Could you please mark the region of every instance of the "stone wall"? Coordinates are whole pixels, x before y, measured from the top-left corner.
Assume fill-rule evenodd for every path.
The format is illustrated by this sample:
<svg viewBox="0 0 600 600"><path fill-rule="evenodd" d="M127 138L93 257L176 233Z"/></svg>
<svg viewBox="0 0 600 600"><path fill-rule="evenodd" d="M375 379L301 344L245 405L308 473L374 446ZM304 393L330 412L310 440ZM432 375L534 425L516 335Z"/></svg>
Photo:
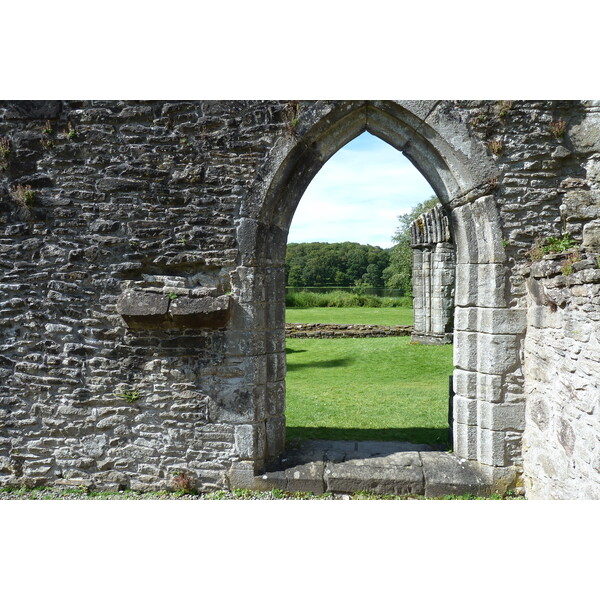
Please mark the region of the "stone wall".
<svg viewBox="0 0 600 600"><path fill-rule="evenodd" d="M413 295L414 329L411 341L428 344L444 344L452 342L454 307L455 266L455 252L451 237L449 221L441 205L437 205L411 223L411 246L413 250Z"/></svg>
<svg viewBox="0 0 600 600"><path fill-rule="evenodd" d="M528 284L530 301L524 363L527 399L526 424L523 447L525 478L528 496L532 498L583 499L600 499L600 254L595 253L600 249L597 245L584 253L580 250L550 255L533 264L529 272Z"/></svg>
<svg viewBox="0 0 600 600"><path fill-rule="evenodd" d="M0 136L8 146L0 181L1 206L0 213L0 317L3 323L0 344L0 485L58 483L91 485L104 488L158 489L170 486L175 473L186 472L200 489L227 487L231 462L282 449L282 433L267 440L266 429L272 413L282 419L282 407L258 405L266 390L267 368L271 387L283 386L284 364L272 359L274 349L283 349L283 337L257 340L258 323L249 324L243 301L248 282L240 272L236 234L241 199L284 126L283 103L223 102L35 102L0 104Z"/></svg>
<svg viewBox="0 0 600 600"><path fill-rule="evenodd" d="M478 462L492 477L513 479L524 466L521 445L528 391L536 386L522 359L528 301L524 266L535 238L571 232L579 242L598 204L594 180L600 164L600 104L589 102L398 101L50 102L0 102L0 485L80 484L108 488L160 489L171 486L175 473L186 472L200 489L244 485L285 447L285 346L284 261L287 232L305 187L331 155L366 129L401 150L425 175L448 213L456 250L454 446L457 456Z"/></svg>

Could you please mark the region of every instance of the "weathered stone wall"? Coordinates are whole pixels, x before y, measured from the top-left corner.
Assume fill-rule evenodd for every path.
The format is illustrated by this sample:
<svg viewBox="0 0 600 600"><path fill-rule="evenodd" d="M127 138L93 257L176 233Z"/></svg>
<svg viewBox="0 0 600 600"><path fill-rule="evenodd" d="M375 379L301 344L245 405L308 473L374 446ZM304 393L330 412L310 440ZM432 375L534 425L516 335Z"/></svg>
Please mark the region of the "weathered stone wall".
<svg viewBox="0 0 600 600"><path fill-rule="evenodd" d="M452 242L449 221L441 205L437 205L411 223L411 246L413 250L413 299L414 331L412 335L412 341L429 344L444 344L452 342L454 307L455 266L455 251Z"/></svg>
<svg viewBox="0 0 600 600"><path fill-rule="evenodd" d="M526 426L523 445L525 477L529 498L600 499L600 246L598 237L587 235L584 239L584 248L546 256L543 260L534 263L528 273L529 304L524 366L527 399Z"/></svg>
<svg viewBox="0 0 600 600"><path fill-rule="evenodd" d="M313 102L65 102L0 102L0 485L66 483L156 489L170 486L175 473L186 472L200 488L243 485L283 448L285 403L284 257L287 233L296 206L313 175L335 151L366 129L405 153L425 175L448 212L456 249L454 442L456 455L479 462L495 477L511 477L522 465L521 438L525 427L526 377L521 366L528 300L522 268L535 238L571 231L578 240L598 201L595 189L576 186L597 168L600 154L600 106L590 102L317 101ZM577 211L568 209L576 195L587 198Z"/></svg>
<svg viewBox="0 0 600 600"><path fill-rule="evenodd" d="M265 425L271 413L282 414L281 408L258 406L257 397L265 394L267 367L256 361L283 346L283 339L254 341L254 330L262 326L248 323L242 299L247 283L239 273L236 231L241 199L277 138L282 135L284 104L241 102L54 102L50 103L4 103L0 109L0 136L9 142L1 181L0 244L1 251L0 316L3 324L0 345L0 484L61 482L153 489L169 486L176 472L186 472L200 488L225 487L231 462L266 449ZM172 317L174 305L218 296L232 301L227 321L194 324ZM284 365L271 360L268 365L271 386L283 385ZM271 453L281 449L281 442L269 439ZM263 425L259 434L247 424L259 421ZM134 324L131 330L119 312Z"/></svg>

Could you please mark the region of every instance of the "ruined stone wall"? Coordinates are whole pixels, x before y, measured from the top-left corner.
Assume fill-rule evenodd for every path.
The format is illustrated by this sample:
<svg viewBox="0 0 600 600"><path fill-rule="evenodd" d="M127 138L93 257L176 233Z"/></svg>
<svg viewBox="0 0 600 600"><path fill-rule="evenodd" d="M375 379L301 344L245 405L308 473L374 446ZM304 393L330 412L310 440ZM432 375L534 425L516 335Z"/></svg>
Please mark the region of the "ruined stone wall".
<svg viewBox="0 0 600 600"><path fill-rule="evenodd" d="M524 366L527 398L526 427L524 439L524 463L528 493L533 498L559 498L600 499L600 270L595 261L583 261L574 264L575 273L563 276L556 261L551 272L543 276L539 267L532 272L532 301L528 313L528 331L525 346L525 359Z"/></svg>
<svg viewBox="0 0 600 600"><path fill-rule="evenodd" d="M284 260L287 229L302 191L326 159L365 128L400 148L425 174L449 213L456 250L454 443L456 454L507 474L522 466L521 438L525 427L528 376L521 368L528 300L522 268L535 238L571 231L578 242L597 200L595 189L578 184L597 168L600 151L600 106L592 102L384 102L374 101L262 102L0 102L0 484L78 483L110 488L158 489L171 486L175 473L186 472L200 489L246 484L267 460L283 450L285 405ZM577 211L569 209L576 194L587 198Z"/></svg>
<svg viewBox="0 0 600 600"><path fill-rule="evenodd" d="M473 130L496 158L501 174L490 182L490 191L496 200L503 237L489 244L493 235L481 218L491 207L490 198L482 198L467 206L458 206L451 214L457 252L454 351L455 366L454 387L455 446L462 456L475 458L483 463L501 464L503 460L521 469L522 463L522 436L525 428L526 378L522 365L527 319L527 296L521 267L531 262L529 252L537 237L562 236L567 225L563 213L565 181L582 176L589 161L594 162L600 148L598 107L596 103L541 102L481 104L471 117ZM477 245L480 261L478 265L464 254L469 245Z"/></svg>
<svg viewBox="0 0 600 600"><path fill-rule="evenodd" d="M582 235L582 244L558 253L548 253L539 260L543 250L538 250L531 268L526 268L529 296L528 326L525 344L524 370L527 396L526 427L523 446L525 477L529 498L600 499L600 219L600 203L589 201L600 186L597 163L585 180L570 181L567 188L578 192L567 192L562 209L569 230ZM582 213L591 220L582 227Z"/></svg>
<svg viewBox="0 0 600 600"><path fill-rule="evenodd" d="M225 487L230 463L255 452L255 444L265 446L265 409L257 406L257 395L265 393L266 368L254 363L284 341L266 340L257 348L244 313L236 234L241 199L282 129L282 104L242 102L54 102L46 103L5 103L0 106L0 138L5 139L4 167L0 175L0 322L0 484L61 482L111 488L157 489L169 485L175 473L186 472L200 488ZM228 309L227 329L219 320L197 325L171 316L178 303L235 296L237 302ZM283 385L283 365L270 363L272 385ZM128 321L143 321L130 330L119 312L119 298ZM263 424L260 438L246 424L258 421ZM125 291L135 295L128 303Z"/></svg>
<svg viewBox="0 0 600 600"><path fill-rule="evenodd" d="M436 206L422 215L411 224L411 246L413 250L413 301L414 329L411 339L415 342L430 344L443 344L452 342L454 307L455 266L455 250L451 240L449 221L440 204Z"/></svg>

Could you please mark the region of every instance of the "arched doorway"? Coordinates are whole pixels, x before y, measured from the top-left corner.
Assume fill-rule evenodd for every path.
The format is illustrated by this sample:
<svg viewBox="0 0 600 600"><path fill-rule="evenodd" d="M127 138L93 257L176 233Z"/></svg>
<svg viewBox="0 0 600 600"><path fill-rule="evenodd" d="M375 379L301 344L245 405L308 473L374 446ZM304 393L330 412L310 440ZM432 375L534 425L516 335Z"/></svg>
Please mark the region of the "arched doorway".
<svg viewBox="0 0 600 600"><path fill-rule="evenodd" d="M306 115L298 134L282 141L250 192L239 221L238 236L243 275L248 278L243 297L247 311L246 321L253 333L254 347L265 351L256 353L256 384L263 387L260 396L264 408L252 431L257 466L265 458L276 456L283 451L285 426L285 342L284 263L287 234L295 210L308 184L324 163L346 143L366 130L403 152L425 177L449 213L456 245L456 280L454 352L454 449L458 456L476 461L500 475L504 469L509 469L520 459L520 436L523 429L524 401L520 392L520 350L525 327L524 309L512 307L506 291L508 281L501 227L493 192L499 173L496 165L483 146L471 137L467 126L450 112L438 110L437 102L339 102L320 111L318 105Z"/></svg>

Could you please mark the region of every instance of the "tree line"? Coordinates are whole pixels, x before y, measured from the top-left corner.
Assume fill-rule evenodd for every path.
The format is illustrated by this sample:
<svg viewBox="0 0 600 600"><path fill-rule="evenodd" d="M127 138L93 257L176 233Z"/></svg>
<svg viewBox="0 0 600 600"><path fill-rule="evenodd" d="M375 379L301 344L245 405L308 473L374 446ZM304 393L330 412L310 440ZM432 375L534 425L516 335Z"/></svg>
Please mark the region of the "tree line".
<svg viewBox="0 0 600 600"><path fill-rule="evenodd" d="M352 242L332 243L323 242L297 243L288 243L286 257L286 285L290 287L348 287L355 286L384 287L401 290L402 295L412 295L412 250L410 246L410 223L440 201L434 196L420 203L408 213L398 217L399 225L393 238L395 245L389 249Z"/></svg>

